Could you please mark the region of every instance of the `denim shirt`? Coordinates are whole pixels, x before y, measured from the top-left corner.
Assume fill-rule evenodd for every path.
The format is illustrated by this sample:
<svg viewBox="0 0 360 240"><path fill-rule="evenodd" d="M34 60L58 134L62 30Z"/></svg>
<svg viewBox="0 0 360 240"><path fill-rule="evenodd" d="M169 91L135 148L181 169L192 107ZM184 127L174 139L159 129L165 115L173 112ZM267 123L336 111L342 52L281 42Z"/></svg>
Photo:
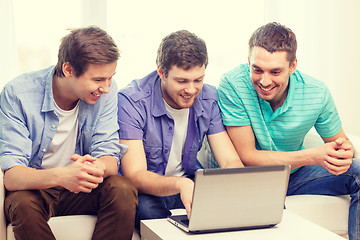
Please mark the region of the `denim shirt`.
<svg viewBox="0 0 360 240"><path fill-rule="evenodd" d="M46 69L22 75L11 81L4 88L0 97L0 164L2 169L6 170L18 165L40 169L44 155L51 142L54 137L59 122L59 118L55 112L55 104L52 89L52 82L54 71L54 66ZM117 117L117 87L115 82L113 81L108 94L103 94L94 105L90 105L79 99L79 112L78 116L79 128L76 144L75 153L81 155L89 154L96 158L107 155L115 157L117 161L126 153L127 147L119 144Z"/></svg>
<svg viewBox="0 0 360 240"><path fill-rule="evenodd" d="M144 149L146 157L148 170L159 174L164 175L169 157L174 131L174 121L170 115L166 110L162 95L160 84L161 80L156 70L142 79L133 81L126 87L118 92L118 110L119 135L121 139L139 139L143 140ZM190 109L194 114L194 118L189 120L187 133L193 132L193 138L189 155L189 163L187 167L183 165L187 174L192 175L200 167L197 161L197 153L201 148L204 136L226 131L222 121L219 107L217 103L217 93L215 87L205 84L204 85L194 104ZM182 160L184 161L184 154Z"/></svg>

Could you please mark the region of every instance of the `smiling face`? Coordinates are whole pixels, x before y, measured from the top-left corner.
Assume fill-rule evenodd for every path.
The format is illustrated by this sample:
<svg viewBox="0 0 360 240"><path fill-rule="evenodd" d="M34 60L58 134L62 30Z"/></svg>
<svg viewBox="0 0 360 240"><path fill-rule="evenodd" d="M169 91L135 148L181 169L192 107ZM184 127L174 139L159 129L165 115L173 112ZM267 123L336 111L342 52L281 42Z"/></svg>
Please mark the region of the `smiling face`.
<svg viewBox="0 0 360 240"><path fill-rule="evenodd" d="M158 73L161 79L161 89L163 97L167 104L173 108L176 109L190 108L193 105L203 86L203 81L205 74L205 66L197 66L193 67L188 70L185 70L174 65L173 65L168 72L167 78L163 72L158 66Z"/></svg>
<svg viewBox="0 0 360 240"><path fill-rule="evenodd" d="M54 97L56 102L58 106L65 110L73 109L71 108L76 105L76 102L80 99L90 105L95 104L100 98L102 94L109 92L109 88L112 82L112 78L115 74L117 62L107 64L89 64L85 72L77 77L72 67L69 63L65 63L63 67L65 78L59 80L59 91L55 92L54 90Z"/></svg>
<svg viewBox="0 0 360 240"><path fill-rule="evenodd" d="M281 106L284 102L287 96L289 80L289 76L294 73L297 63L296 59L290 64L287 58L287 52L283 51L278 51L271 53L261 47L255 46L252 51L249 58L250 76L252 83L260 98L269 102L273 110L274 111Z"/></svg>

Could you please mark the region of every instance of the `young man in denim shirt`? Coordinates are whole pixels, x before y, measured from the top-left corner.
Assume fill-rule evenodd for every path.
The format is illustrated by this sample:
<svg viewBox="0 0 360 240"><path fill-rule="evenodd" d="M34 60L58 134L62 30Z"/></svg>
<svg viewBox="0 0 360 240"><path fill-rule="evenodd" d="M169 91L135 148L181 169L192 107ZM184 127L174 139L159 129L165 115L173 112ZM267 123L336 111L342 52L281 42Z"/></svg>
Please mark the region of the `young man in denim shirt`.
<svg viewBox="0 0 360 240"><path fill-rule="evenodd" d="M16 239L55 239L47 222L51 216L58 216L84 214L93 214L98 216L92 239L131 239L137 202L137 191L133 184L125 178L117 175L120 159L126 151L126 147L119 144L117 117L117 88L112 79L116 69L119 52L112 38L104 31L96 27L89 27L73 30L63 38L59 51L57 66L22 75L11 81L6 85L1 94L0 113L0 164L4 172L4 184L7 191L5 201L5 215L13 227Z"/></svg>

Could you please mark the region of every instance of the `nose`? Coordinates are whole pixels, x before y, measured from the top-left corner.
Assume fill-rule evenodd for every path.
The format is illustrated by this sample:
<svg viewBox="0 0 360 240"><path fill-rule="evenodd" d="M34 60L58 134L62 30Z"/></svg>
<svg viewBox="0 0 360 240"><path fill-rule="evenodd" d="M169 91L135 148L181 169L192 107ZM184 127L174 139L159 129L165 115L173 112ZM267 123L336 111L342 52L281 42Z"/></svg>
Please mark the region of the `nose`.
<svg viewBox="0 0 360 240"><path fill-rule="evenodd" d="M191 82L189 83L188 84L186 88L185 91L187 94L195 94L196 92L196 88L193 82Z"/></svg>
<svg viewBox="0 0 360 240"><path fill-rule="evenodd" d="M265 72L262 76L261 81L260 79L260 84L265 87L271 85L272 82L270 74L269 74Z"/></svg>
<svg viewBox="0 0 360 240"><path fill-rule="evenodd" d="M105 82L104 80L99 88L99 90L102 94L103 93L107 94L109 92L109 88L111 85L111 80L105 80Z"/></svg>

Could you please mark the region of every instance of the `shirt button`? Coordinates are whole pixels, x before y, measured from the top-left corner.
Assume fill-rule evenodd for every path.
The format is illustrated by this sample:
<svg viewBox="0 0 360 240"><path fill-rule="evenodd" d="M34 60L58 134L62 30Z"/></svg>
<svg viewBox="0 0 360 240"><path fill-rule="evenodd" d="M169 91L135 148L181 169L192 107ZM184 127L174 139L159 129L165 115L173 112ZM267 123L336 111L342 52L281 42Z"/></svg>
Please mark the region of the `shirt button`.
<svg viewBox="0 0 360 240"><path fill-rule="evenodd" d="M169 130L172 130L174 128L170 127L169 126Z"/></svg>
<svg viewBox="0 0 360 240"><path fill-rule="evenodd" d="M166 153L169 151L167 150L163 151Z"/></svg>
<svg viewBox="0 0 360 240"><path fill-rule="evenodd" d="M46 151L46 149L41 149L43 150L41 151L45 153Z"/></svg>

